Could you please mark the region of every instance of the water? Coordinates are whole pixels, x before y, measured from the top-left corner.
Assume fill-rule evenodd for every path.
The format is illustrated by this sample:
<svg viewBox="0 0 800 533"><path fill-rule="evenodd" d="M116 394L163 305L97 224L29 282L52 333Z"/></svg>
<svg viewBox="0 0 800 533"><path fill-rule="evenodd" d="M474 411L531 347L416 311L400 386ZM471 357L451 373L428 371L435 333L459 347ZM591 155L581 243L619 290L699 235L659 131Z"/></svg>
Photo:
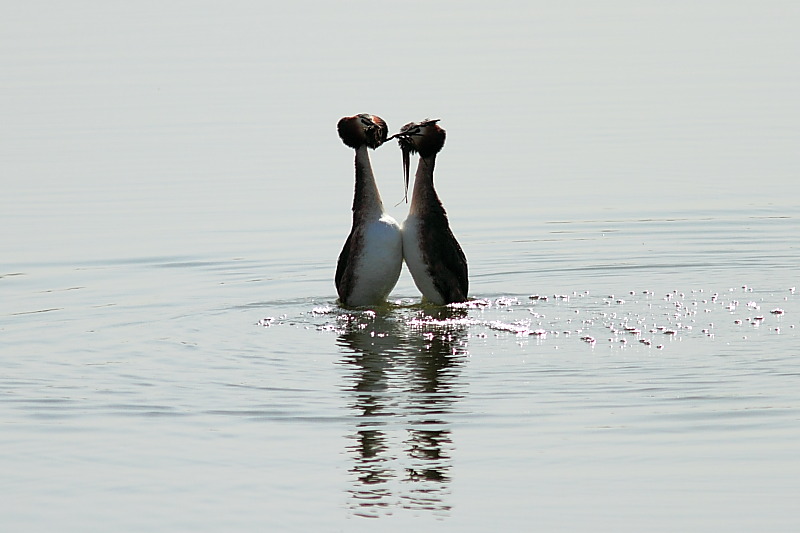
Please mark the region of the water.
<svg viewBox="0 0 800 533"><path fill-rule="evenodd" d="M692 4L504 4L302 5L139 4L129 7L76 2L62 5L22 4L2 18L2 63L0 241L0 433L3 530L229 530L324 531L432 529L478 532L497 527L568 531L797 530L799 395L797 391L799 205L797 6L737 2L720 9ZM472 304L449 310L423 307L406 271L386 308L348 313L335 305L334 264L351 222L352 154L334 135L338 117L359 112L378 113L396 130L407 121L440 117L449 137L437 165L437 185L470 262ZM405 215L399 150L387 144L372 155L385 203L399 220Z"/></svg>

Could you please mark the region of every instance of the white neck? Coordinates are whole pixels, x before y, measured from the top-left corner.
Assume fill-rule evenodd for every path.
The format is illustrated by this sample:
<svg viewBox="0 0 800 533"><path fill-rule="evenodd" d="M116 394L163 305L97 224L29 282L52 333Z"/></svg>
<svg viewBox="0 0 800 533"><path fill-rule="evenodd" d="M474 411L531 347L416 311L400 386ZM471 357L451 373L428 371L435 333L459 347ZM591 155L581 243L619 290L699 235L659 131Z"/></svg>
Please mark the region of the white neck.
<svg viewBox="0 0 800 533"><path fill-rule="evenodd" d="M379 191L376 183L369 156L367 146L362 146L356 149L355 158L355 167L356 173L355 192L353 206L354 215L357 213L363 216L367 216L374 215L379 216L383 214L384 210Z"/></svg>

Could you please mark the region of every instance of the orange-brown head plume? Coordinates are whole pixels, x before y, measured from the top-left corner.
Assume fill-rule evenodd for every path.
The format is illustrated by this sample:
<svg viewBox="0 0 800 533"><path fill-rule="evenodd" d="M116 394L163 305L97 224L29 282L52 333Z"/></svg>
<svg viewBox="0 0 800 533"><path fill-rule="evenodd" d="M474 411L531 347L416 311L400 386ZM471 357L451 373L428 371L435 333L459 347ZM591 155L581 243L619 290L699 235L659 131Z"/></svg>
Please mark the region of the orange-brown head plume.
<svg viewBox="0 0 800 533"><path fill-rule="evenodd" d="M386 122L381 118L375 115L365 114L359 114L354 116L344 117L340 119L337 125L339 136L346 145L354 149L358 148L365 145L370 148L375 149L380 146L387 140L388 130Z"/></svg>
<svg viewBox="0 0 800 533"><path fill-rule="evenodd" d="M409 123L403 126L400 131L387 139L397 138L399 146L401 147L405 185L405 201L408 202L407 193L410 176L410 154L419 153L422 158L434 155L440 151L444 145L446 134L445 130L438 126L439 119L426 119L418 123Z"/></svg>

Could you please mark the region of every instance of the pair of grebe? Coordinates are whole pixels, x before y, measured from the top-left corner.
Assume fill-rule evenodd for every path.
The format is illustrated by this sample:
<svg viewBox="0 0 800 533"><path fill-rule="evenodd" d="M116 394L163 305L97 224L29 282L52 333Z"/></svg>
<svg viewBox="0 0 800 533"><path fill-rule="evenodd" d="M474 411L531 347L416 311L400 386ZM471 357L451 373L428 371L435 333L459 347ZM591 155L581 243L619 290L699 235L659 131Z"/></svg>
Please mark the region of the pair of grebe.
<svg viewBox="0 0 800 533"><path fill-rule="evenodd" d="M340 301L343 305L355 307L382 304L398 281L403 261L407 264L416 285L427 302L438 305L466 301L468 289L468 270L466 257L449 226L448 218L434 187L433 174L436 157L444 145L445 131L433 120L407 124L396 134L389 137L386 123L378 116L365 114L341 118L338 124L338 133L344 143L355 150L355 187L352 228L339 257L335 277L335 281ZM376 148L391 138L397 138L402 151L406 192L409 184L410 154L418 153L420 157L416 173L409 213L402 226L384 211L367 150Z"/></svg>

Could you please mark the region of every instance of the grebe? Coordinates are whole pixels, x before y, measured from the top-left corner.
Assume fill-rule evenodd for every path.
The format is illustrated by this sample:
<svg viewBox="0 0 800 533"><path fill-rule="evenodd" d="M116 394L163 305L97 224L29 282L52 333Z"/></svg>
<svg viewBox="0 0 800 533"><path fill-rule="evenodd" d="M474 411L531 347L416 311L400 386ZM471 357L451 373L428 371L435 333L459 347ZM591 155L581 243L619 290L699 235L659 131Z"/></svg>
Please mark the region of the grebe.
<svg viewBox="0 0 800 533"><path fill-rule="evenodd" d="M388 130L385 121L376 115L360 114L340 119L337 126L339 135L344 143L355 150L355 190L353 204L353 222L351 231L338 258L335 282L341 305L353 307L382 304L396 284L400 274L403 259L401 230L395 219L385 213L379 192L376 184L367 148L375 149L386 141Z"/></svg>
<svg viewBox="0 0 800 533"><path fill-rule="evenodd" d="M419 152L420 158L416 173L409 213L402 226L403 255L416 285L423 295L423 300L439 305L466 301L468 290L468 269L466 256L450 228L446 212L434 188L433 175L436 157L444 145L446 133L437 123L438 119L406 124L396 136L403 153L403 162L406 192L408 188L410 154Z"/></svg>

